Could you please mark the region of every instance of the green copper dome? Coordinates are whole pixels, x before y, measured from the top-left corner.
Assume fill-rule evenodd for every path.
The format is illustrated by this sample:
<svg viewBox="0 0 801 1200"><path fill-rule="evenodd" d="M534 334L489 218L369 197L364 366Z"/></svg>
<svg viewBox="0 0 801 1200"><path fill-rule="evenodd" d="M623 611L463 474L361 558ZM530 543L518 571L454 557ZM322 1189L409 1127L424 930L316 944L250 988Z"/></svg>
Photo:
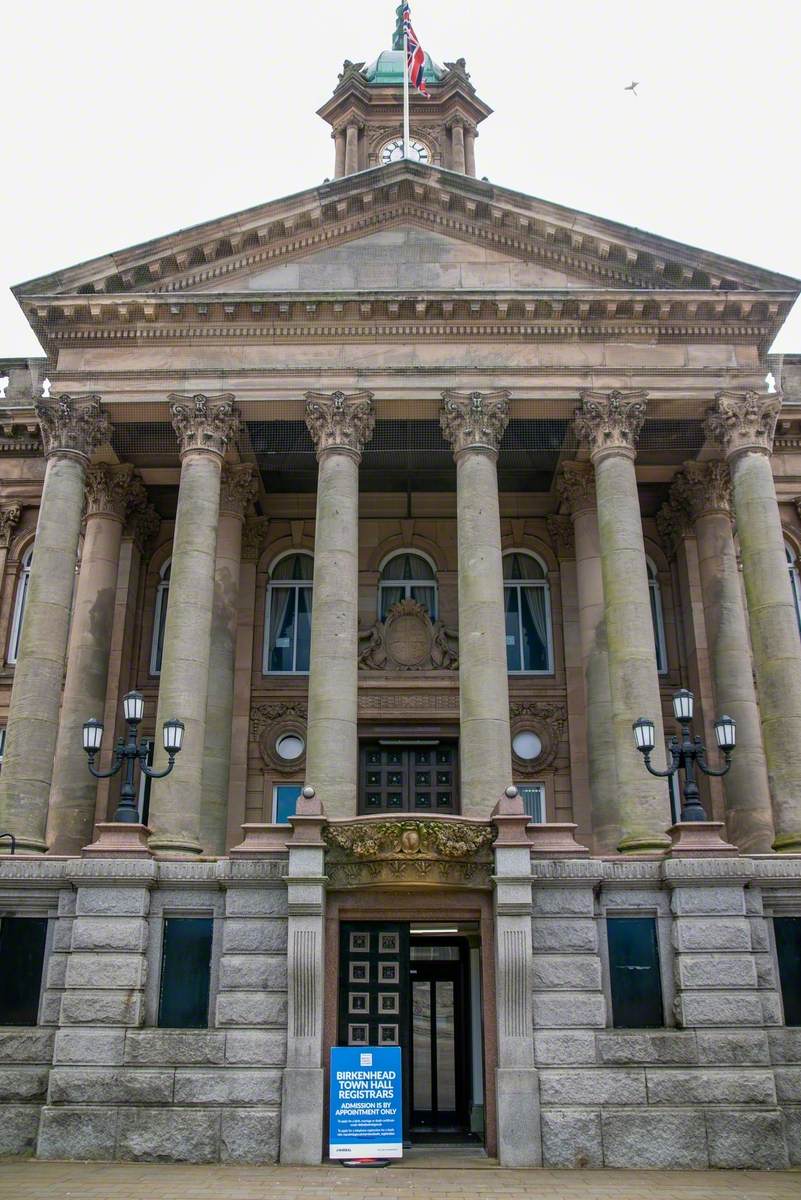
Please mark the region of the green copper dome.
<svg viewBox="0 0 801 1200"><path fill-rule="evenodd" d="M378 86L402 86L405 68L404 55L403 50L384 50L376 60L364 68L363 73L369 83ZM426 54L424 77L426 83L440 83L446 73L445 69L437 64Z"/></svg>

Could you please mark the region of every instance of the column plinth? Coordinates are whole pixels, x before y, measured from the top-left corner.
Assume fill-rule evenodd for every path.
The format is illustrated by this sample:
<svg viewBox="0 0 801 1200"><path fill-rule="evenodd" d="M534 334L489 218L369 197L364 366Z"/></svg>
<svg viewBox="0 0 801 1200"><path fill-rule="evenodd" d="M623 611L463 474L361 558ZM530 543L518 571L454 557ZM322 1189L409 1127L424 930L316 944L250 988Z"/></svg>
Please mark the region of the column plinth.
<svg viewBox="0 0 801 1200"><path fill-rule="evenodd" d="M97 395L83 394L57 396L36 405L47 463L25 611L11 697L3 769L0 779L0 829L15 834L20 853L44 853L49 798L57 739L63 677L84 498L85 475L92 452L110 437L110 423Z"/></svg>
<svg viewBox="0 0 801 1200"><path fill-rule="evenodd" d="M781 401L776 394L721 392L707 418L708 437L722 447L731 473L734 508L741 553L764 743L772 801L775 836L774 850L801 853L801 645L770 458Z"/></svg>
<svg viewBox="0 0 801 1200"><path fill-rule="evenodd" d="M457 475L457 514L460 708L460 780L463 814L470 817L489 817L498 795L512 783L511 743L502 558L497 473L498 450L509 419L509 394L505 391L464 393L451 390L444 392L440 420L444 438L453 446Z"/></svg>
<svg viewBox="0 0 801 1200"><path fill-rule="evenodd" d="M318 468L313 595L308 699L306 777L331 817L356 815L358 782L358 741L357 720L358 676L358 471L362 449L372 436L375 422L372 394L364 391L347 395L339 391L332 394L307 393L305 421L317 449Z"/></svg>
<svg viewBox="0 0 801 1200"><path fill-rule="evenodd" d="M578 440L588 444L595 472L599 545L604 594L612 720L611 728L603 730L614 742L617 785L615 796L604 822L604 838L615 842L621 853L664 851L670 843L665 831L671 820L665 783L648 775L634 745L632 722L642 715L654 720L657 747L656 762L660 766L664 737L654 635L635 466L637 439L645 419L646 393L637 391L607 393L585 392L575 415Z"/></svg>
<svg viewBox="0 0 801 1200"><path fill-rule="evenodd" d="M163 721L175 717L185 722L184 746L169 777L153 783L149 820L154 832L150 842L152 850L167 854L197 854L201 852L202 783L213 612L217 533L220 507L220 483L223 455L238 433L239 417L231 394L186 397L172 393L170 400L172 423L179 440L181 469L156 723L157 743L155 766L158 771L166 766L166 755L160 743Z"/></svg>

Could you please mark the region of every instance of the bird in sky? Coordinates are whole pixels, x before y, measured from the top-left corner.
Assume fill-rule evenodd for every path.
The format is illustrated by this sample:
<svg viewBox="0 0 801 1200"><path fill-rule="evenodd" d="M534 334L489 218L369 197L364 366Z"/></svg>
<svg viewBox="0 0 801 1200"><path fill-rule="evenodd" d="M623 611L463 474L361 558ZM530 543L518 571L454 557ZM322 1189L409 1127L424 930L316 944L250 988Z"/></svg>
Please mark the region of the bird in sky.
<svg viewBox="0 0 801 1200"><path fill-rule="evenodd" d="M639 85L638 81L632 83L623 89L631 92L636 96L638 95L636 90Z"/></svg>

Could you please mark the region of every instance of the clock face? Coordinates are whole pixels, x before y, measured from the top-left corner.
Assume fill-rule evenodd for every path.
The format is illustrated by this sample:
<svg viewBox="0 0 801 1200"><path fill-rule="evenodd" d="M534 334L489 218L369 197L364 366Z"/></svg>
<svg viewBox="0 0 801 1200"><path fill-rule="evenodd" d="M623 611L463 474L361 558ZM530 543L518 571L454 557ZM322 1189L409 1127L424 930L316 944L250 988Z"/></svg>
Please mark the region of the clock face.
<svg viewBox="0 0 801 1200"><path fill-rule="evenodd" d="M384 145L380 152L380 162L385 165L404 160L404 144L402 138L395 138ZM427 164L431 162L429 148L423 143L415 139L410 139L408 157L410 161Z"/></svg>

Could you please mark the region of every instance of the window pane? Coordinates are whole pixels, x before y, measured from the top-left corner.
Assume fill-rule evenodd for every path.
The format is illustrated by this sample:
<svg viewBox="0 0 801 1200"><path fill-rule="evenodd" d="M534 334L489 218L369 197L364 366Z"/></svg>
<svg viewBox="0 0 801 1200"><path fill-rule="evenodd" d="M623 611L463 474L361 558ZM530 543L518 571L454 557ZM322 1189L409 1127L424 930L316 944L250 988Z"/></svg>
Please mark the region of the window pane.
<svg viewBox="0 0 801 1200"><path fill-rule="evenodd" d="M291 816L295 814L297 802L301 789L301 784L289 784L274 786L274 823L281 824L286 824Z"/></svg>
<svg viewBox="0 0 801 1200"><path fill-rule="evenodd" d="M295 670L299 672L309 672L310 659L312 589L305 587L297 589L296 603L297 607L297 630Z"/></svg>
<svg viewBox="0 0 801 1200"><path fill-rule="evenodd" d="M384 586L380 587L381 609L380 620L385 620L392 606L405 598L406 590L403 586Z"/></svg>
<svg viewBox="0 0 801 1200"><path fill-rule="evenodd" d="M406 580L410 581L425 580L432 580L436 577L430 564L420 556L412 554L399 554L386 563L381 573L381 580Z"/></svg>
<svg viewBox="0 0 801 1200"><path fill-rule="evenodd" d="M503 561L504 579L509 580L523 580L546 579L545 571L538 560L528 554L513 554L504 555Z"/></svg>
<svg viewBox="0 0 801 1200"><path fill-rule="evenodd" d="M156 643L153 664L153 673L160 673L162 664L167 605L169 596L169 586L159 587L157 595L157 607L155 616L156 626Z"/></svg>
<svg viewBox="0 0 801 1200"><path fill-rule="evenodd" d="M313 577L313 558L307 554L297 554L283 559L275 565L271 572L271 580L278 580L311 581Z"/></svg>
<svg viewBox="0 0 801 1200"><path fill-rule="evenodd" d="M789 1026L801 1026L801 917L777 917L773 920L781 987L784 1005L785 1024Z"/></svg>
<svg viewBox="0 0 801 1200"><path fill-rule="evenodd" d="M545 823L545 812L544 789L540 783L535 785L517 785L519 793L523 801L525 813L536 823Z"/></svg>
<svg viewBox="0 0 801 1200"><path fill-rule="evenodd" d="M519 671L521 667L521 648L519 642L519 592L517 587L506 587L505 592L507 667L508 671Z"/></svg>
<svg viewBox="0 0 801 1200"><path fill-rule="evenodd" d="M660 599L659 593L656 587L650 583L649 589L656 654L658 671L661 672L667 668L664 659L661 631L661 622Z"/></svg>
<svg viewBox="0 0 801 1200"><path fill-rule="evenodd" d="M656 924L655 918L607 918L607 925L613 1024L615 1028L655 1028L664 1025Z"/></svg>
<svg viewBox="0 0 801 1200"><path fill-rule="evenodd" d="M164 923L160 999L158 1019L159 1028L207 1028L210 985L210 969L213 923L212 918L165 918Z"/></svg>
<svg viewBox="0 0 801 1200"><path fill-rule="evenodd" d="M426 587L419 586L411 588L411 598L424 607L432 619L436 619L436 590L432 587Z"/></svg>
<svg viewBox="0 0 801 1200"><path fill-rule="evenodd" d="M28 1025L37 1025L47 931L47 918L4 917L0 923L0 1025Z"/></svg>
<svg viewBox="0 0 801 1200"><path fill-rule="evenodd" d="M272 587L270 599L270 637L269 670L276 672L289 672L293 670L295 603L297 589L291 588Z"/></svg>
<svg viewBox="0 0 801 1200"><path fill-rule="evenodd" d="M528 671L539 671L544 672L548 670L548 636L546 598L543 588L523 587L520 591L522 611L523 649L524 669Z"/></svg>

